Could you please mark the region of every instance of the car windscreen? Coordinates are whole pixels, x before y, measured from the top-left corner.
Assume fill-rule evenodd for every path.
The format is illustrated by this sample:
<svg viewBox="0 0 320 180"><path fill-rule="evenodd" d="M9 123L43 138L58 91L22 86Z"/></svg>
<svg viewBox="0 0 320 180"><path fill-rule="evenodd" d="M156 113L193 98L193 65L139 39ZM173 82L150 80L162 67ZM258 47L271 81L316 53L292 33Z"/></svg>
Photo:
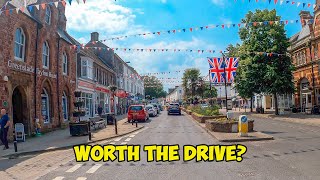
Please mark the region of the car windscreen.
<svg viewBox="0 0 320 180"><path fill-rule="evenodd" d="M131 109L129 110L134 111L140 111L144 108L141 106L133 106L129 108Z"/></svg>
<svg viewBox="0 0 320 180"><path fill-rule="evenodd" d="M170 108L179 108L179 105L173 105L175 104L171 105L170 104Z"/></svg>
<svg viewBox="0 0 320 180"><path fill-rule="evenodd" d="M147 109L145 110L149 110L153 108L149 106L145 108Z"/></svg>

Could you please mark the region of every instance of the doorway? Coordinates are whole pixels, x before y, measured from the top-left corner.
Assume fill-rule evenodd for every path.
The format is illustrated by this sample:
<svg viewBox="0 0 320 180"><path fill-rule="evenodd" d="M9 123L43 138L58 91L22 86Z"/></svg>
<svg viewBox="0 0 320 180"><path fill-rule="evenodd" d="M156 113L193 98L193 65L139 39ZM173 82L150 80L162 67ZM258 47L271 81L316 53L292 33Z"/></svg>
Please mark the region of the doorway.
<svg viewBox="0 0 320 180"><path fill-rule="evenodd" d="M13 92L12 96L12 100L13 124L20 123L21 123L24 125L25 133L28 134L29 126L28 128L29 124L27 118L27 109L26 97L24 91L21 87L16 87Z"/></svg>

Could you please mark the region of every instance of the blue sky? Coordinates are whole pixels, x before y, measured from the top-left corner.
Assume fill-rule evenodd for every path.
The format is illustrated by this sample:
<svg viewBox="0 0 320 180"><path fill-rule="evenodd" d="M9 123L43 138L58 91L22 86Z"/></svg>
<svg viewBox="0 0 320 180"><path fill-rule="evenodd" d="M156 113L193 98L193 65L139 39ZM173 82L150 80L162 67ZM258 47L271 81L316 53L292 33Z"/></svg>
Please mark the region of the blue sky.
<svg viewBox="0 0 320 180"><path fill-rule="evenodd" d="M239 23L248 11L254 11L257 9L276 9L283 20L298 20L300 10L308 10L313 12L312 8L302 7L302 3L315 3L315 0L311 1L300 0L300 6L287 4L285 0L281 6L279 2L276 6L273 0L270 5L268 0L261 0L257 3L253 0L249 4L249 0L237 0L237 3L232 0L124 0L117 0L117 2L110 0L88 0L86 4L73 2L72 6L67 6L66 13L68 21L67 25L69 33L81 42L86 43L90 38L90 33L96 31L100 33L100 39L106 39L111 37L163 30L170 30L209 25ZM168 49L172 48L189 49L212 49L217 51L214 54L204 53L203 54L182 52L178 53L169 52L163 53L159 52L153 53L115 51L126 61L130 61L132 66L140 73L164 72L182 70L192 67L199 68L203 75L207 75L208 69L208 65L206 57L220 56L219 51L225 49L228 44L234 44L240 41L238 35L238 28L231 27L222 29L221 27L207 30L172 34L159 35L150 35L146 37L133 37L125 39L104 42L110 47L131 48L149 48ZM289 24L286 27L288 37L298 32L301 28L301 23ZM158 76L163 78L181 77L182 73L178 74L174 74ZM165 87L170 87L176 84L165 84Z"/></svg>

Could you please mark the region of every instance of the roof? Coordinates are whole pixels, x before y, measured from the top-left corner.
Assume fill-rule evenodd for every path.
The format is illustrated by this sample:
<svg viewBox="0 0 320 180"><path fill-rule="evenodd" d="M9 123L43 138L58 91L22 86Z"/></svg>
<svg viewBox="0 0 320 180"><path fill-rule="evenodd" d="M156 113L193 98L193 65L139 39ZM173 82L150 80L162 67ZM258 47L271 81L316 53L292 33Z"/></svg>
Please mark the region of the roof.
<svg viewBox="0 0 320 180"><path fill-rule="evenodd" d="M27 16L31 19L35 21L40 24L42 24L41 21L40 21L35 17L31 14L28 8L27 8L23 11L25 12L20 12L22 11L18 12L24 14ZM24 6L24 2L20 0L13 0L9 2L8 5L16 7L22 7ZM29 0L27 4L29 5L37 3L38 0Z"/></svg>
<svg viewBox="0 0 320 180"><path fill-rule="evenodd" d="M308 25L305 25L302 29L301 31L294 35L289 39L290 43L294 43L298 42L307 37L310 36L310 29Z"/></svg>
<svg viewBox="0 0 320 180"><path fill-rule="evenodd" d="M70 39L71 36L65 31L58 28L57 32L60 38L64 39L65 41L71 44L73 44L71 38Z"/></svg>

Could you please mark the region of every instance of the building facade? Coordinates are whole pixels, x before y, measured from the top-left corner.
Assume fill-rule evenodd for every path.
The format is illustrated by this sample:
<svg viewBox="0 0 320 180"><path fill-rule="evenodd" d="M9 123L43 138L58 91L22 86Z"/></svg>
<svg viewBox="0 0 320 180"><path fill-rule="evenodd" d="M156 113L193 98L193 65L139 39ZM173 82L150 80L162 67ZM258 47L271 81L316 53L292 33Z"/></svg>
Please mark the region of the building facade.
<svg viewBox="0 0 320 180"><path fill-rule="evenodd" d="M175 103L181 103L183 102L184 94L184 87L183 89L182 85L178 86L174 87L176 88L170 90L170 92L166 97L166 102Z"/></svg>
<svg viewBox="0 0 320 180"><path fill-rule="evenodd" d="M21 123L24 125L26 134L31 134L35 132L35 123L38 119L42 127L42 131L49 131L62 126L68 122L72 117L72 113L74 97L73 93L76 87L75 64L75 52L69 47L73 44L68 37L66 30L66 25L65 8L60 3L58 7L48 5L38 10L35 8L31 11L25 8L24 12L14 13L10 13L0 16L1 33L0 40L0 73L1 77L0 84L1 89L0 94L1 98L0 103L1 108L5 108L13 122L9 131L13 131L15 123ZM9 2L3 10L22 6L21 2L17 1L15 2ZM0 1L2 6L4 2Z"/></svg>
<svg viewBox="0 0 320 180"><path fill-rule="evenodd" d="M301 31L296 34L290 38L290 44L289 51L291 55L293 64L295 65L296 69L294 72L294 79L296 90L294 97L294 101L296 106L301 108L301 111L305 111L305 109L310 109L316 105L320 106L320 63L319 59L320 35L320 8L319 10L320 1L316 0L317 5L313 13L314 15L312 16L309 11L301 11L299 15L301 20L302 27Z"/></svg>

